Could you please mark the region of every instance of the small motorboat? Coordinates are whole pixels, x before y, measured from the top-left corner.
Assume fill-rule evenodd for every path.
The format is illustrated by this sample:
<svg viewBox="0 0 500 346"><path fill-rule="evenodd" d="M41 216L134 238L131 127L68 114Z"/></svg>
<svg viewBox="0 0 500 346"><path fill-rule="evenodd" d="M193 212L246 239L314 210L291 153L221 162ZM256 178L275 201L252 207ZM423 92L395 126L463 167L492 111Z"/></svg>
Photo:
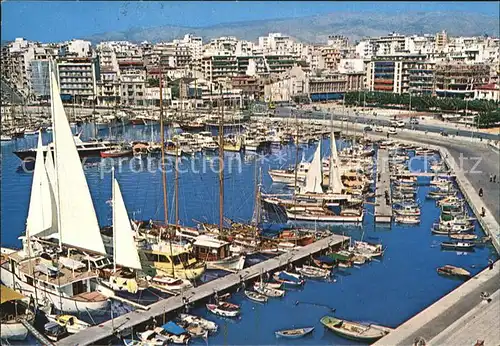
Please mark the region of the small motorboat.
<svg viewBox="0 0 500 346"><path fill-rule="evenodd" d="M269 298L265 295L254 291L251 291L245 290L244 293L246 297L253 301L261 303L266 303L268 299Z"/></svg>
<svg viewBox="0 0 500 346"><path fill-rule="evenodd" d="M17 341L21 341L25 340L28 334L28 331L21 321L22 320L32 325L35 319L35 314L30 309L28 305L27 298L21 294L1 284L0 297L1 297L0 308L0 315L1 319L0 332L0 340Z"/></svg>
<svg viewBox="0 0 500 346"><path fill-rule="evenodd" d="M174 291L183 290L193 287L193 286L189 280L173 278L173 277L162 275L157 275L150 279L150 283L152 286Z"/></svg>
<svg viewBox="0 0 500 346"><path fill-rule="evenodd" d="M455 277L464 278L466 279L471 277L471 276L470 272L462 268L450 265L445 265L445 266L437 268L437 273L441 275L447 276L451 276Z"/></svg>
<svg viewBox="0 0 500 346"><path fill-rule="evenodd" d="M313 258L313 264L322 269L326 269L330 270L334 268L336 263L335 260L327 256L318 256L320 257Z"/></svg>
<svg viewBox="0 0 500 346"><path fill-rule="evenodd" d="M282 297L285 295L285 291L280 289L274 288L265 283L257 282L254 285L254 287L255 291L268 297L276 298L278 297Z"/></svg>
<svg viewBox="0 0 500 346"><path fill-rule="evenodd" d="M209 311L216 315L218 315L224 317L237 317L240 313L240 308L238 305L226 302L220 302L216 304L207 304L206 306L208 310Z"/></svg>
<svg viewBox="0 0 500 346"><path fill-rule="evenodd" d="M291 339L296 339L312 333L315 328L313 327L308 327L304 328L301 328L285 330L276 331L275 333L276 337L279 337Z"/></svg>
<svg viewBox="0 0 500 346"><path fill-rule="evenodd" d="M396 215L395 218L395 222L397 223L414 225L420 223L420 217L416 216L408 216Z"/></svg>
<svg viewBox="0 0 500 346"><path fill-rule="evenodd" d="M56 341L56 342L66 335L67 332L65 328L59 324L55 322L49 322L44 325L44 333L47 338L52 341Z"/></svg>
<svg viewBox="0 0 500 346"><path fill-rule="evenodd" d="M286 271L280 271L275 273L274 272L273 279L276 281L282 284L290 286L301 286L303 285L305 281L301 278L300 274L291 273Z"/></svg>
<svg viewBox="0 0 500 346"><path fill-rule="evenodd" d="M478 238L478 236L474 234L463 234L459 233L457 234L450 234L449 237L454 240L463 240L461 241L477 240Z"/></svg>
<svg viewBox="0 0 500 346"><path fill-rule="evenodd" d="M320 321L324 326L338 335L344 338L370 344L378 340L388 334L392 330L389 328L372 324L368 325L363 324L340 319L328 316L324 316Z"/></svg>
<svg viewBox="0 0 500 346"><path fill-rule="evenodd" d="M188 332L183 328L171 321L159 327L157 327L152 330L150 329L138 334L139 339L143 342L143 345L154 346L159 346L166 345L171 343L178 344L186 344L190 341L190 336Z"/></svg>
<svg viewBox="0 0 500 346"><path fill-rule="evenodd" d="M103 158L113 158L131 156L133 155L133 151L132 149L116 148L114 149L110 149L105 151L101 151L100 153L100 157Z"/></svg>
<svg viewBox="0 0 500 346"><path fill-rule="evenodd" d="M213 322L198 316L187 314L180 314L178 319L182 322L187 323L190 325L198 325L200 326L211 333L216 333L218 329L218 325L217 324Z"/></svg>
<svg viewBox="0 0 500 346"><path fill-rule="evenodd" d="M296 268L297 272L298 272L303 276L309 278L325 279L330 276L331 272L330 270L310 266L305 265L299 268Z"/></svg>
<svg viewBox="0 0 500 346"><path fill-rule="evenodd" d="M450 241L448 242L443 242L440 244L442 249L469 251L471 251L474 249L475 245L474 243L466 242L454 241Z"/></svg>
<svg viewBox="0 0 500 346"><path fill-rule="evenodd" d="M52 322L54 322L65 328L69 334L75 334L90 327L90 324L80 320L74 316L70 315L47 315L47 319Z"/></svg>

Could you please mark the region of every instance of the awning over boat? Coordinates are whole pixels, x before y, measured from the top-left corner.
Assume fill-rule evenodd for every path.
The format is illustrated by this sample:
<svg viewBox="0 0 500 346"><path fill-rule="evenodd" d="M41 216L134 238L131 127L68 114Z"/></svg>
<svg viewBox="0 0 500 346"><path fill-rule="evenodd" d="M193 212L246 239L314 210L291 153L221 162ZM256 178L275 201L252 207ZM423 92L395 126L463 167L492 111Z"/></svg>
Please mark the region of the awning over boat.
<svg viewBox="0 0 500 346"><path fill-rule="evenodd" d="M0 304L2 304L9 301L18 300L24 299L25 297L21 294L1 284L0 289Z"/></svg>
<svg viewBox="0 0 500 346"><path fill-rule="evenodd" d="M323 263L329 264L333 264L335 263L335 259L328 256L318 256L320 257L315 258L319 261Z"/></svg>
<svg viewBox="0 0 500 346"><path fill-rule="evenodd" d="M162 328L166 331L171 334L178 335L182 335L180 334L186 333L186 330L174 323L175 322L170 321L162 326Z"/></svg>
<svg viewBox="0 0 500 346"><path fill-rule="evenodd" d="M350 260L351 259L351 255L349 254L350 255L339 253L332 253L328 255L331 258L335 260L346 261Z"/></svg>
<svg viewBox="0 0 500 346"><path fill-rule="evenodd" d="M296 282L300 280L296 277L288 274L284 272L280 272L278 276L281 280Z"/></svg>

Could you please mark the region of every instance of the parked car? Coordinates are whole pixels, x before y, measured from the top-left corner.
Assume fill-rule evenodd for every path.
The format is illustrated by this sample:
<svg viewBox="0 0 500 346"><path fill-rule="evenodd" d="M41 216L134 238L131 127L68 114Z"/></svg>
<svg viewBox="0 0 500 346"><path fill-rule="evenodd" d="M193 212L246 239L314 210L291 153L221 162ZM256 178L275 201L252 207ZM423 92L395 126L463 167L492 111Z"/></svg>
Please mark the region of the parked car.
<svg viewBox="0 0 500 346"><path fill-rule="evenodd" d="M376 126L378 127L375 127L374 131L377 132L383 132L383 130L381 126Z"/></svg>
<svg viewBox="0 0 500 346"><path fill-rule="evenodd" d="M366 132L372 131L372 127L370 126L365 126L364 129L365 133Z"/></svg>
<svg viewBox="0 0 500 346"><path fill-rule="evenodd" d="M396 128L393 127L389 129L387 133L390 135L396 135L397 133Z"/></svg>
<svg viewBox="0 0 500 346"><path fill-rule="evenodd" d="M418 119L414 118L412 118L409 123L412 125L418 125L419 123Z"/></svg>
<svg viewBox="0 0 500 346"><path fill-rule="evenodd" d="M442 136L448 136L448 133L443 131L440 133Z"/></svg>

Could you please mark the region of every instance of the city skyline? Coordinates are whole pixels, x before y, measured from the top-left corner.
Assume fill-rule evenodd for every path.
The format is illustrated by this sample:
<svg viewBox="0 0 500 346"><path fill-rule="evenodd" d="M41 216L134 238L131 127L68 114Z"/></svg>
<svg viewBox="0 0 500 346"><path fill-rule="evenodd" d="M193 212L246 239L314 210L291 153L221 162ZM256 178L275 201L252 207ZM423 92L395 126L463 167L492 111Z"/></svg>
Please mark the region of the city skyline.
<svg viewBox="0 0 500 346"><path fill-rule="evenodd" d="M491 15L499 12L499 4L494 2L462 2L458 3L438 2L415 3L401 2L379 2L375 3L359 2L309 2L305 3L299 2L282 3L278 2L168 2L71 2L67 3L55 2L29 2L13 1L2 3L2 41L11 40L17 37L24 37L31 40L50 42L69 40L73 38L85 38L102 33L121 31L128 31L166 26L172 26L190 28L205 28L241 22L249 22L261 20L280 20L330 14L338 12L353 12L388 13L392 14L414 12L447 12L454 11Z"/></svg>

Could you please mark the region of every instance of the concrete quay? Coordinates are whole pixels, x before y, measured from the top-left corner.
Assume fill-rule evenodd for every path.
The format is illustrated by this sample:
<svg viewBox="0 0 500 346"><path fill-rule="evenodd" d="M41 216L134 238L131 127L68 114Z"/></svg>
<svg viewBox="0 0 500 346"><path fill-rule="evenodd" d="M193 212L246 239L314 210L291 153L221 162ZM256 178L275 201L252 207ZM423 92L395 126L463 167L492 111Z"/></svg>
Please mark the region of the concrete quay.
<svg viewBox="0 0 500 346"><path fill-rule="evenodd" d="M391 223L393 214L392 205L391 190L390 185L389 154L388 150L384 149L379 149L377 159L377 178L376 183L375 206L374 216L375 222L386 223Z"/></svg>
<svg viewBox="0 0 500 346"><path fill-rule="evenodd" d="M499 289L498 280L500 272L500 261L496 261L491 271L487 268L436 302L401 325L389 334L374 344L374 346L399 345L414 345L416 340L422 340L431 345L473 345L477 339L486 340L494 339L493 343L485 343L485 345L497 345L499 340L499 329L492 329L500 323ZM489 304L482 299L481 292L488 292L492 300ZM472 343L464 341L473 338L477 338Z"/></svg>
<svg viewBox="0 0 500 346"><path fill-rule="evenodd" d="M184 307L183 297L188 298L189 304L206 299L212 296L217 292L227 290L245 281L256 279L264 273L275 271L294 262L305 259L312 255L328 249L338 247L351 238L334 234L304 247L281 255L257 264L243 270L237 273L231 274L191 289L185 291L180 295L167 298L151 305L147 311L136 310L82 331L61 340L56 344L59 346L72 346L77 345L82 346L87 345L96 344L101 340L105 339L120 331L132 328L137 325L149 321L153 318L171 313Z"/></svg>

